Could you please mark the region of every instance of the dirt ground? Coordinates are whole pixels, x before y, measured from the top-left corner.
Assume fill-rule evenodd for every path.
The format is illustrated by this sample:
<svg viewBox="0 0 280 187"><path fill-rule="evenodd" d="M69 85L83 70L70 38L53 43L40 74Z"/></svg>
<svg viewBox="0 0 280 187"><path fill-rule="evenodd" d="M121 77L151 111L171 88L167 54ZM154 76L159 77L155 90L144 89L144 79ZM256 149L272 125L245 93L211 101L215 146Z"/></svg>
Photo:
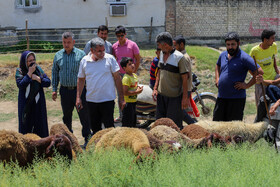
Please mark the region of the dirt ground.
<svg viewBox="0 0 280 187"><path fill-rule="evenodd" d="M17 108L17 102L7 101L3 102L0 102L0 113L15 113L16 115L15 117L7 121L1 122L0 123L0 130L4 130L2 129L8 130L12 130L17 131L18 129L18 125ZM81 125L79 121L80 120L73 120L73 127L74 135L77 137L80 144L83 144L84 142L83 138L81 134ZM50 109L59 110L59 107L61 110L60 102L57 100L56 102L47 100L46 102L47 104L47 108ZM61 117L48 117L48 118L49 130L53 124L62 123L62 121Z"/></svg>

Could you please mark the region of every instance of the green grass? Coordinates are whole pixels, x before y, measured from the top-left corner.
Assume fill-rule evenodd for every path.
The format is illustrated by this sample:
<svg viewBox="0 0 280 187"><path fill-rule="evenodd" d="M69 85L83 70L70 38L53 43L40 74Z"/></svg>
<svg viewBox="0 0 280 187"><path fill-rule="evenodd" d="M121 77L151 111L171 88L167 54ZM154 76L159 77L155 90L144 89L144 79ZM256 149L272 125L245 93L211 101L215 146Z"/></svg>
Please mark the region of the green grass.
<svg viewBox="0 0 280 187"><path fill-rule="evenodd" d="M10 54L1 54L0 57L0 67L18 67L19 65L20 58L21 54L19 53L16 54L12 53ZM36 53L36 58L38 63L52 62L54 57L55 53Z"/></svg>
<svg viewBox="0 0 280 187"><path fill-rule="evenodd" d="M8 121L12 119L17 117L15 113L0 113L0 122L3 122Z"/></svg>
<svg viewBox="0 0 280 187"><path fill-rule="evenodd" d="M130 152L122 149L118 151L114 150L101 153L95 153L91 152L81 155L77 161L68 166L63 159L57 158L51 161L51 163L41 161L34 164L33 168L23 169L16 167L4 167L0 164L0 176L1 174L0 186L37 186L279 186L279 181L280 157L275 151L273 147L269 147L266 143L261 140L257 144L251 145L246 144L238 148L230 147L226 150L215 148L208 150L204 150L184 149L177 154L159 153L156 161L147 160L141 163L134 163L135 156Z"/></svg>
<svg viewBox="0 0 280 187"><path fill-rule="evenodd" d="M248 115L256 115L257 111L256 113L257 109L256 106L255 101L251 102L246 102L245 109L244 107L244 112L245 116Z"/></svg>
<svg viewBox="0 0 280 187"><path fill-rule="evenodd" d="M146 49L140 50L140 53L141 57L156 57L156 53L154 52L156 52L156 48L154 49Z"/></svg>
<svg viewBox="0 0 280 187"><path fill-rule="evenodd" d="M18 92L18 88L17 88L15 79L6 79L5 81L1 81L0 83L0 87L2 90L0 97L1 100L6 100L15 101L17 100Z"/></svg>
<svg viewBox="0 0 280 187"><path fill-rule="evenodd" d="M219 56L219 52L216 51L212 49L206 47L196 46L187 46L186 49L187 53L191 56L195 57L196 63L196 67L197 71L206 70L215 71L215 66Z"/></svg>

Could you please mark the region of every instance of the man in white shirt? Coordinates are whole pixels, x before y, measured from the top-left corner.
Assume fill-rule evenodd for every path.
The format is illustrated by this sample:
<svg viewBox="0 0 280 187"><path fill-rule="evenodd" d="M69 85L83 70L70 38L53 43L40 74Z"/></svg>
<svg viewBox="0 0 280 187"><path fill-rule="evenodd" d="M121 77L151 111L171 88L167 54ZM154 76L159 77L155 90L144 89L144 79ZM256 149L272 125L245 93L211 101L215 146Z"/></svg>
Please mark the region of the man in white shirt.
<svg viewBox="0 0 280 187"><path fill-rule="evenodd" d="M121 79L119 72L119 67L117 62L113 56L109 54L105 53L105 44L104 40L99 37L91 39L91 46L90 53L81 60L80 65L78 76L77 87L77 94L76 105L77 109L81 109L83 107L81 98L82 88L84 87L85 81L87 82L86 87L87 91L86 95L86 99L89 112L90 120L91 127L94 134L103 128L100 127L103 122L105 128L114 127L114 120L113 116L114 110L114 101L116 97L115 88L116 87L119 94L120 100L120 105L122 110L125 105L125 103L123 95Z"/></svg>

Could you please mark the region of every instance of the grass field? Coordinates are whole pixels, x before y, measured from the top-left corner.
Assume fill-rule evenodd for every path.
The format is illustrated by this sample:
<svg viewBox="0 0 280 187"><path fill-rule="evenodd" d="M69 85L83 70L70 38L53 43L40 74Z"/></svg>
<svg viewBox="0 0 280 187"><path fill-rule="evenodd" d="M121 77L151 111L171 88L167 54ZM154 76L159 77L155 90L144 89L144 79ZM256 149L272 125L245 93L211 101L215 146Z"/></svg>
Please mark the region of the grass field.
<svg viewBox="0 0 280 187"><path fill-rule="evenodd" d="M205 150L184 149L178 153L173 154L159 153L156 160L147 160L141 163L133 163L135 157L129 152L125 150L113 150L101 153L87 152L80 156L77 161L68 166L62 158L56 158L50 162L36 161L32 168L22 169L16 166L12 166L4 167L0 165L0 186L177 186L274 186L278 186L279 180L279 166L280 158L273 148L269 147L265 142L261 141L253 145L246 144L240 147L229 147L227 150L216 148Z"/></svg>
<svg viewBox="0 0 280 187"><path fill-rule="evenodd" d="M280 158L272 146L268 144L262 139L255 144L246 143L240 147L231 146L226 149L215 148L200 150L185 148L176 154L159 153L156 160L147 160L142 163L134 163L135 155L126 150L112 150L102 153L87 152L79 156L77 160L68 165L63 158L56 158L49 162L37 160L32 167L25 169L20 168L16 165L4 166L0 162L0 186L278 186L279 180ZM214 68L219 55L217 51L206 47L196 46L187 46L186 50L191 57L196 61L193 70L198 76L201 82L199 89L202 91L210 91L216 94L218 89L214 86ZM0 96L0 102L5 100L16 102L18 89L15 84L14 75L12 74L0 82L0 88L4 91ZM0 66L4 68L9 68L14 71L18 64L20 55L18 54L8 54L6 55L0 55ZM48 76L51 76L51 66L54 54L37 54L37 60L46 72ZM255 115L256 109L253 98L254 88L250 88L247 92L248 97L245 109L245 116L251 115ZM9 120L17 117L17 113L0 113L0 122ZM146 49L140 51L142 57L155 57L155 49ZM62 112L59 110L48 110L48 117L62 117ZM149 75L147 71L142 71L140 79L140 83L147 83ZM46 96L47 100L51 100L51 89L45 89ZM245 50L250 50L253 45L241 46ZM74 112L73 121L78 119L77 113ZM116 106L115 113L119 112Z"/></svg>

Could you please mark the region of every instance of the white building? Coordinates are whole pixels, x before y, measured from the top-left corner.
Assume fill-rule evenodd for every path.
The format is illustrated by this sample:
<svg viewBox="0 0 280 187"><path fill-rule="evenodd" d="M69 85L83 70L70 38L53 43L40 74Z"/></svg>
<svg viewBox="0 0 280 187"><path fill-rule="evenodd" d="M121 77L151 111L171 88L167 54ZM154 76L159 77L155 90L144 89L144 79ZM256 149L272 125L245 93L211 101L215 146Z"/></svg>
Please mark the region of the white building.
<svg viewBox="0 0 280 187"><path fill-rule="evenodd" d="M68 28L95 28L102 24L106 24L106 19L109 27L115 27L119 25L123 25L126 27L148 27L151 23L151 17L153 17L153 27L164 27L165 23L165 0L7 0L0 0L1 4L0 9L0 18L1 16L0 28L14 27L17 28L25 28L25 20L28 20L28 27L31 29L45 29Z"/></svg>

